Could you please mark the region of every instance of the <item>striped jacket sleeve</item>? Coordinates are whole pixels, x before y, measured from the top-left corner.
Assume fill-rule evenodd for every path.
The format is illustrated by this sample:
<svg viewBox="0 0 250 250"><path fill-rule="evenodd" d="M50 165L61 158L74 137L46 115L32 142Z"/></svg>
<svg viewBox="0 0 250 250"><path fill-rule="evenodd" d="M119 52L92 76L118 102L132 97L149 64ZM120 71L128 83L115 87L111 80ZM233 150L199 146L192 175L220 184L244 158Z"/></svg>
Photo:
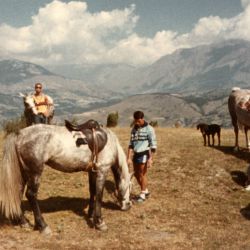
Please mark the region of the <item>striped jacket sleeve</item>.
<svg viewBox="0 0 250 250"><path fill-rule="evenodd" d="M149 125L148 126L148 136L149 146L152 151L152 152L156 151L157 145L157 143L155 131L153 127Z"/></svg>

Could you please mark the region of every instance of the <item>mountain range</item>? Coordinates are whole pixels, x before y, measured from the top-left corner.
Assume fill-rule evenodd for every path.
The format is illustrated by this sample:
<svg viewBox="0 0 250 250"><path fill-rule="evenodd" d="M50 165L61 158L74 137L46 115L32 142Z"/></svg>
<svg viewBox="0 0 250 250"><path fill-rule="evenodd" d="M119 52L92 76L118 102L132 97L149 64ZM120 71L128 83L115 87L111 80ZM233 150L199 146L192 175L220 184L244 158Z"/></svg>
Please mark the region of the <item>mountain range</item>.
<svg viewBox="0 0 250 250"><path fill-rule="evenodd" d="M59 122L66 117L77 117L78 121L92 118L100 120L104 123L108 113L118 110L121 126L130 124L131 116L134 110L140 109L144 110L148 120L157 120L160 125L171 126L178 122L185 126L191 126L201 121L212 123L218 123L224 126L231 126L227 106L227 99L232 87L236 86L249 89L250 75L250 43L243 40L227 40L219 43L178 50L172 54L164 56L151 65L139 68L134 66L121 64L115 65L48 65L44 67L29 62L25 62L14 59L0 59L0 118L9 119L22 113L21 99L17 97L18 92L26 92L33 91L34 82L42 82L45 86L45 92L53 97L56 104L56 115Z"/></svg>

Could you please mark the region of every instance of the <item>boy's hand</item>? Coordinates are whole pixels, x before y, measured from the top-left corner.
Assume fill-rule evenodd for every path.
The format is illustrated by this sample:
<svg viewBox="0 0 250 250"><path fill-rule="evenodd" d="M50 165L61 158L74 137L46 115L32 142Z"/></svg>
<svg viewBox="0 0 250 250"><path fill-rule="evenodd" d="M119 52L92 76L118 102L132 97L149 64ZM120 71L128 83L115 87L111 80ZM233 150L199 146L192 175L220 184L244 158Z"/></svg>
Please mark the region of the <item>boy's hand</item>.
<svg viewBox="0 0 250 250"><path fill-rule="evenodd" d="M152 157L150 157L147 162L147 166L148 168L152 167L153 161Z"/></svg>

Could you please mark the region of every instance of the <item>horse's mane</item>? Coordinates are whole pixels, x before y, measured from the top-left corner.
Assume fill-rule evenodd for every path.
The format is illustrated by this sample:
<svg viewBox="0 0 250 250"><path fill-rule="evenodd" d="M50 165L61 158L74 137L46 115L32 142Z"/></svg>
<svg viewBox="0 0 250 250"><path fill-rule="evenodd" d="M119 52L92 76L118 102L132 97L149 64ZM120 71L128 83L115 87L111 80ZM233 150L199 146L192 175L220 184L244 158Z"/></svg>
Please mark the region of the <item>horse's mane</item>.
<svg viewBox="0 0 250 250"><path fill-rule="evenodd" d="M111 140L112 144L116 146L116 157L117 165L119 169L120 173L120 179L121 177L120 183L120 187L122 190L126 190L130 179L129 168L128 168L126 156L124 151L121 145L117 136L114 132L107 128L105 128L105 130L109 136Z"/></svg>

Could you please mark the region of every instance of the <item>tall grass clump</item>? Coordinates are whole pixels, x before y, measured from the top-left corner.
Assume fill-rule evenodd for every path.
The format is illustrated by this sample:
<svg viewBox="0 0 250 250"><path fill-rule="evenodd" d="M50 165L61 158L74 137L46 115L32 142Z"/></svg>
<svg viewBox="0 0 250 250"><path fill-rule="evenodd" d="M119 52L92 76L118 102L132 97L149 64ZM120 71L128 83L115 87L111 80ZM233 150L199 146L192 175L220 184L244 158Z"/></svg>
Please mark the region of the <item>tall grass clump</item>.
<svg viewBox="0 0 250 250"><path fill-rule="evenodd" d="M13 133L18 134L20 130L26 127L27 127L26 120L24 116L22 115L21 117L10 119L12 120L6 120L2 122L2 127L5 134L6 135Z"/></svg>
<svg viewBox="0 0 250 250"><path fill-rule="evenodd" d="M153 127L158 127L158 121L157 120L153 120L148 123Z"/></svg>

